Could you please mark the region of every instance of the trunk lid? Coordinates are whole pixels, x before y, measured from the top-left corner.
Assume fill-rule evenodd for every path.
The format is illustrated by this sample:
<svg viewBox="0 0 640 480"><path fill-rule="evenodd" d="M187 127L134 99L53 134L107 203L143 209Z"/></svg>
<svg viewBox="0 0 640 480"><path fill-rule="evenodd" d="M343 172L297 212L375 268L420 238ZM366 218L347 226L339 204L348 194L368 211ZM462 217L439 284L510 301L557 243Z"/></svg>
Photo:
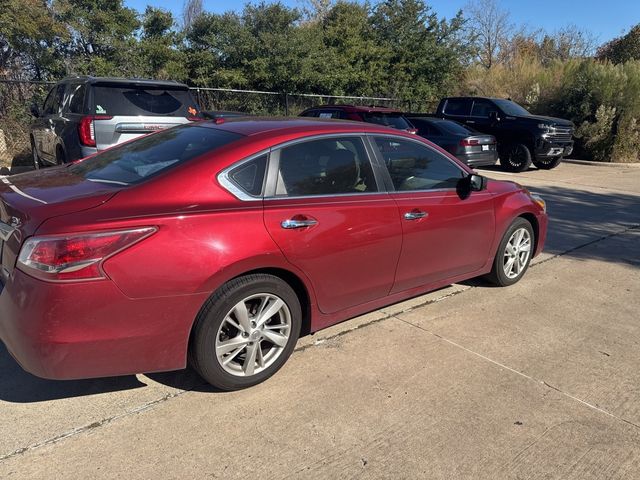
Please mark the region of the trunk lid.
<svg viewBox="0 0 640 480"><path fill-rule="evenodd" d="M123 187L89 181L68 171L66 165L35 172L0 177L0 259L2 266L1 271L3 279L12 271L23 241L34 233L46 219L96 207L104 203L116 194Z"/></svg>

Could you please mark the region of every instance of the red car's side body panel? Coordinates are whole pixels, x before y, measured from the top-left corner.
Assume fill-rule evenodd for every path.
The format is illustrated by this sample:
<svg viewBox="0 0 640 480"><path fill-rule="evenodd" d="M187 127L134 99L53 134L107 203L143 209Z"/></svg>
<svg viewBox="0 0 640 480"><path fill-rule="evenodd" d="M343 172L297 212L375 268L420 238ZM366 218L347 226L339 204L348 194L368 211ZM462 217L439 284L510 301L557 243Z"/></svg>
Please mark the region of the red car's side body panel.
<svg viewBox="0 0 640 480"><path fill-rule="evenodd" d="M218 184L217 173L235 162L289 140L326 133L389 133L388 129L368 124L301 121L233 122L222 126L247 137L138 186L127 188L82 185L53 175L58 169L50 169L35 187L16 181L29 195L47 195L46 205L3 189L3 222L10 215L31 211L19 234L3 247L3 264L8 272L0 298L0 337L25 369L39 376L51 378L80 378L177 369L185 367L189 337L195 318L209 296L228 280L255 270L289 273L300 281L309 300L310 331L315 331L346 319L460 280L489 272L502 233L516 216L528 215L538 231L536 254L541 251L546 233L546 216L516 184L490 181L488 189L463 200L453 192L389 193L318 198L240 200ZM38 280L13 267L22 241L29 236L117 229L144 226L158 227L156 233L105 261L103 267L108 279L73 283L51 283ZM281 229L281 222L298 214L316 218L318 225L302 230ZM428 211L430 216L418 222L406 222L401 215L416 208ZM394 135L414 136L393 130Z"/></svg>

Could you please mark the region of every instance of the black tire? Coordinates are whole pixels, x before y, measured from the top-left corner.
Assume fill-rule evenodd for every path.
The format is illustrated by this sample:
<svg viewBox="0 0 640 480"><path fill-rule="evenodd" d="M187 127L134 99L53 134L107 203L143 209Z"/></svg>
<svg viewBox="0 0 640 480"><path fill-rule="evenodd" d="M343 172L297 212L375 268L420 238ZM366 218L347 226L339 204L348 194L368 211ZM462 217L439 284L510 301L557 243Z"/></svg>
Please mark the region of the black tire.
<svg viewBox="0 0 640 480"><path fill-rule="evenodd" d="M561 156L554 157L548 157L534 158L533 163L538 169L548 170L556 168L561 162L563 157Z"/></svg>
<svg viewBox="0 0 640 480"><path fill-rule="evenodd" d="M266 274L251 274L231 280L216 291L202 308L197 318L192 332L189 353L190 365L209 383L220 390L231 391L249 387L262 382L277 372L284 364L293 351L300 333L302 316L300 302L294 290L284 281L278 277ZM223 325L235 306L251 296L261 294L275 295L288 307L290 326L286 345L280 348L272 363L257 373L244 376L239 372L235 375L226 371L218 357L216 349L218 337L224 333L221 329L229 324ZM242 330L237 330L236 336L226 340L248 336ZM245 363L249 354L249 347L243 347ZM256 348L264 344L265 338L256 342ZM266 349L275 348L275 344L269 347L270 342L266 339ZM238 359L243 357L242 351L234 357Z"/></svg>
<svg viewBox="0 0 640 480"><path fill-rule="evenodd" d="M519 143L514 143L506 146L500 153L500 163L505 170L513 172L521 172L527 170L530 166L532 162L532 157L531 152L525 144Z"/></svg>
<svg viewBox="0 0 640 480"><path fill-rule="evenodd" d="M34 170L38 170L43 167L36 148L35 143L33 138L31 138L32 159Z"/></svg>
<svg viewBox="0 0 640 480"><path fill-rule="evenodd" d="M535 240L534 232L531 223L522 217L517 217L511 224L505 233L500 243L494 259L492 270L486 277L488 281L497 286L503 287L512 285L519 281L528 269L532 256L534 252ZM505 272L505 268L507 255L507 246L512 236L518 229L525 229L529 236L529 253L523 266L519 270L517 276L511 277Z"/></svg>

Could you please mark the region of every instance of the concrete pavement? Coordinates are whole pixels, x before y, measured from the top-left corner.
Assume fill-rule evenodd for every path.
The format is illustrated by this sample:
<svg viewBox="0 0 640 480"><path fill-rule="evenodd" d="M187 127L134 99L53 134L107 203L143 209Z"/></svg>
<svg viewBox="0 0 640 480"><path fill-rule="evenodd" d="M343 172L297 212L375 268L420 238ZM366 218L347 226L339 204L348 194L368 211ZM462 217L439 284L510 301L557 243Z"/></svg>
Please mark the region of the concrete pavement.
<svg viewBox="0 0 640 480"><path fill-rule="evenodd" d="M300 340L298 348L285 367L272 380L246 391L222 394L210 391L193 373L182 372L74 382L56 382L37 379L23 372L2 348L0 354L0 478L239 478L254 474L277 478L574 478L640 478L640 293L640 168L564 164L555 170L509 175L496 170L482 171L491 177L515 180L546 197L551 218L548 246L521 282L507 289L491 288L478 281L465 282L349 321Z"/></svg>

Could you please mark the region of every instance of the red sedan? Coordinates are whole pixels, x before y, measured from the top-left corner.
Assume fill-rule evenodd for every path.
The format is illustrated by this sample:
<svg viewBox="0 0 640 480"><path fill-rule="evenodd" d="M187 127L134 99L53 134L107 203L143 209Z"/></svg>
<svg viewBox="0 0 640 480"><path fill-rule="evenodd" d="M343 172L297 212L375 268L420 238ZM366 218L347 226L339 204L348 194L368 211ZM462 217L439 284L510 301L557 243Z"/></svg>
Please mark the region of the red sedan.
<svg viewBox="0 0 640 480"><path fill-rule="evenodd" d="M0 337L23 369L45 378L69 379L182 369L189 361L208 382L226 391L251 386L273 375L287 360L300 335L461 280L484 275L500 286L516 283L543 247L547 226L544 201L515 183L486 180L432 143L410 134L370 124L299 118L295 119L237 119L180 126L123 144L78 162L36 172L0 178L0 240L1 252Z"/></svg>

